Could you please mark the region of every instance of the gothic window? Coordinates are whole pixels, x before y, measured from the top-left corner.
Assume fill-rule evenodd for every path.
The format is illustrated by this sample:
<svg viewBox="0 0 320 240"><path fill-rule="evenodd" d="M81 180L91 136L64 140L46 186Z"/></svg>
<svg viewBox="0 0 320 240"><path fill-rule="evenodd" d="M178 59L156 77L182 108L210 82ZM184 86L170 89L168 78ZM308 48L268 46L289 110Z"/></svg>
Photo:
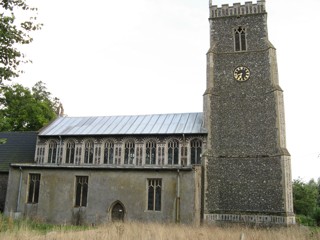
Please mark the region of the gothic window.
<svg viewBox="0 0 320 240"><path fill-rule="evenodd" d="M113 164L114 160L114 143L110 141L111 142L107 142L105 143L104 156L104 164Z"/></svg>
<svg viewBox="0 0 320 240"><path fill-rule="evenodd" d="M76 190L75 203L75 207L83 207L87 206L88 187L88 176L76 176Z"/></svg>
<svg viewBox="0 0 320 240"><path fill-rule="evenodd" d="M156 142L152 141L148 141L146 144L145 152L146 160L146 164L156 164Z"/></svg>
<svg viewBox="0 0 320 240"><path fill-rule="evenodd" d="M85 150L84 163L88 163L91 164L93 163L94 147L94 142L92 140L88 140L87 142L86 140L85 146Z"/></svg>
<svg viewBox="0 0 320 240"><path fill-rule="evenodd" d="M239 28L234 29L234 33L235 47L235 51L245 51L247 50L246 41L246 28L242 27L237 27Z"/></svg>
<svg viewBox="0 0 320 240"><path fill-rule="evenodd" d="M124 164L133 164L133 161L135 157L135 143L132 141L128 141L125 143Z"/></svg>
<svg viewBox="0 0 320 240"><path fill-rule="evenodd" d="M201 159L202 145L202 141L198 139L196 139L191 141L191 164L201 164Z"/></svg>
<svg viewBox="0 0 320 240"><path fill-rule="evenodd" d="M187 165L188 148L185 144L185 142L181 147L181 163L183 166Z"/></svg>
<svg viewBox="0 0 320 240"><path fill-rule="evenodd" d="M38 146L37 149L36 158L36 162L39 163L43 163L44 161L44 154L45 150L44 146Z"/></svg>
<svg viewBox="0 0 320 240"><path fill-rule="evenodd" d="M75 162L75 143L72 139L71 141L67 142L66 149L66 163L74 164Z"/></svg>
<svg viewBox="0 0 320 240"><path fill-rule="evenodd" d="M122 150L121 146L117 146L115 149L115 163L116 165L120 165L121 163L121 158Z"/></svg>
<svg viewBox="0 0 320 240"><path fill-rule="evenodd" d="M38 203L39 198L40 180L40 174L29 174L29 184L28 199L28 203L32 203L33 204Z"/></svg>
<svg viewBox="0 0 320 240"><path fill-rule="evenodd" d="M48 157L48 163L56 163L57 153L57 142L55 141L51 141L49 142Z"/></svg>
<svg viewBox="0 0 320 240"><path fill-rule="evenodd" d="M179 163L179 142L176 140L172 140L168 142L168 164L171 165L175 164L175 165Z"/></svg>
<svg viewBox="0 0 320 240"><path fill-rule="evenodd" d="M142 165L142 157L143 149L143 145L139 144L137 144L136 149L136 164L140 166Z"/></svg>
<svg viewBox="0 0 320 240"><path fill-rule="evenodd" d="M160 179L148 179L148 196L147 209L151 211L161 211L161 198L162 180Z"/></svg>
<svg viewBox="0 0 320 240"><path fill-rule="evenodd" d="M164 165L165 153L165 149L163 145L161 144L162 145L158 145L158 164L160 165Z"/></svg>
<svg viewBox="0 0 320 240"><path fill-rule="evenodd" d="M101 146L99 145L95 147L95 154L94 155L95 159L94 163L96 164L100 164L101 152Z"/></svg>

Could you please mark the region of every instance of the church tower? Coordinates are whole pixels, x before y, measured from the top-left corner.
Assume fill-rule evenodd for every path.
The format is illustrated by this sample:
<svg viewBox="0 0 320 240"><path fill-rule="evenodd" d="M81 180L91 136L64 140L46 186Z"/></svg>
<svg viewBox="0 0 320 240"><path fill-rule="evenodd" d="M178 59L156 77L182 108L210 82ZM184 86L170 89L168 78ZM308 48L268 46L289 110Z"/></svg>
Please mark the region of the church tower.
<svg viewBox="0 0 320 240"><path fill-rule="evenodd" d="M203 212L204 222L240 222L258 224L273 224L286 225L296 223L293 211L291 177L291 164L290 155L286 148L283 91L279 85L275 47L268 41L267 18L265 0L258 0L257 3L245 2L245 4L235 3L231 7L227 4L218 7L210 1L210 48L207 54L207 86L204 96L204 113L205 125L208 132L207 149L203 155L205 162L205 171Z"/></svg>

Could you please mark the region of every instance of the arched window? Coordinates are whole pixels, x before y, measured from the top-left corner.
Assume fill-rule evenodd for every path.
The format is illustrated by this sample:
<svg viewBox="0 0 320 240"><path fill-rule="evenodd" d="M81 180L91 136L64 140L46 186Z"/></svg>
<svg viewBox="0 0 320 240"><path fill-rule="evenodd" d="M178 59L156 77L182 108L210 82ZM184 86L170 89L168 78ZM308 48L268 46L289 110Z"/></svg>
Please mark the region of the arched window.
<svg viewBox="0 0 320 240"><path fill-rule="evenodd" d="M202 145L202 141L198 139L195 139L191 141L191 164L201 164L201 159Z"/></svg>
<svg viewBox="0 0 320 240"><path fill-rule="evenodd" d="M104 156L104 164L113 164L114 160L114 143L110 141L109 141L105 143Z"/></svg>
<svg viewBox="0 0 320 240"><path fill-rule="evenodd" d="M125 149L124 164L133 164L133 161L135 157L135 143L133 141L129 141L125 143Z"/></svg>
<svg viewBox="0 0 320 240"><path fill-rule="evenodd" d="M57 142L52 140L52 141L49 142L48 157L48 163L56 163L57 153Z"/></svg>
<svg viewBox="0 0 320 240"><path fill-rule="evenodd" d="M168 143L168 164L171 165L176 164L174 165L179 164L179 142L176 140L170 140Z"/></svg>
<svg viewBox="0 0 320 240"><path fill-rule="evenodd" d="M235 51L245 51L247 50L246 41L246 29L243 27L239 27L235 29L234 30L235 47Z"/></svg>
<svg viewBox="0 0 320 240"><path fill-rule="evenodd" d="M74 159L75 161L75 142L73 140L69 140L71 141L67 142L66 149L66 163L69 163L73 164L75 163Z"/></svg>
<svg viewBox="0 0 320 240"><path fill-rule="evenodd" d="M85 147L85 152L84 159L84 163L88 163L91 164L93 163L94 147L94 142L92 140L88 140L87 142L86 140Z"/></svg>
<svg viewBox="0 0 320 240"><path fill-rule="evenodd" d="M145 154L146 158L146 164L156 164L156 142L154 141L150 141L146 142Z"/></svg>

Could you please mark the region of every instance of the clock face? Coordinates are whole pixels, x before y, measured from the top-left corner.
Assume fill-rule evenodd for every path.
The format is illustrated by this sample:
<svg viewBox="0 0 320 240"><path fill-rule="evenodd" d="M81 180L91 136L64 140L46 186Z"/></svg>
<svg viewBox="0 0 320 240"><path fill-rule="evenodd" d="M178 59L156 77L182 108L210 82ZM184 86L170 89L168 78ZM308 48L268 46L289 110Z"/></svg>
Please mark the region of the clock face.
<svg viewBox="0 0 320 240"><path fill-rule="evenodd" d="M240 67L235 68L234 73L233 72L235 80L240 81L245 81L249 79L250 77L250 70L246 67L242 66L238 66Z"/></svg>

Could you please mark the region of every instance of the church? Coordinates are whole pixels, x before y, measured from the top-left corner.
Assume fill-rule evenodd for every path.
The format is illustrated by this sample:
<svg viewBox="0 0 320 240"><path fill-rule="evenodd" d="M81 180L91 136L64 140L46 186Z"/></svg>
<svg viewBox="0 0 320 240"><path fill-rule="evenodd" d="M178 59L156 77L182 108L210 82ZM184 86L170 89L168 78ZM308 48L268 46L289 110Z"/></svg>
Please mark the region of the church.
<svg viewBox="0 0 320 240"><path fill-rule="evenodd" d="M58 224L99 224L114 221L134 221L193 224L221 224L238 223L258 225L276 225L287 226L295 223L292 194L290 154L286 148L283 92L279 84L276 55L276 50L268 38L266 5L265 0L259 0L255 3L249 2L218 6L209 2L210 45L207 54L207 77L203 97L203 112L125 116L77 117L60 117L38 132L34 161L30 163L11 163L5 207L5 214L17 217L24 216Z"/></svg>

